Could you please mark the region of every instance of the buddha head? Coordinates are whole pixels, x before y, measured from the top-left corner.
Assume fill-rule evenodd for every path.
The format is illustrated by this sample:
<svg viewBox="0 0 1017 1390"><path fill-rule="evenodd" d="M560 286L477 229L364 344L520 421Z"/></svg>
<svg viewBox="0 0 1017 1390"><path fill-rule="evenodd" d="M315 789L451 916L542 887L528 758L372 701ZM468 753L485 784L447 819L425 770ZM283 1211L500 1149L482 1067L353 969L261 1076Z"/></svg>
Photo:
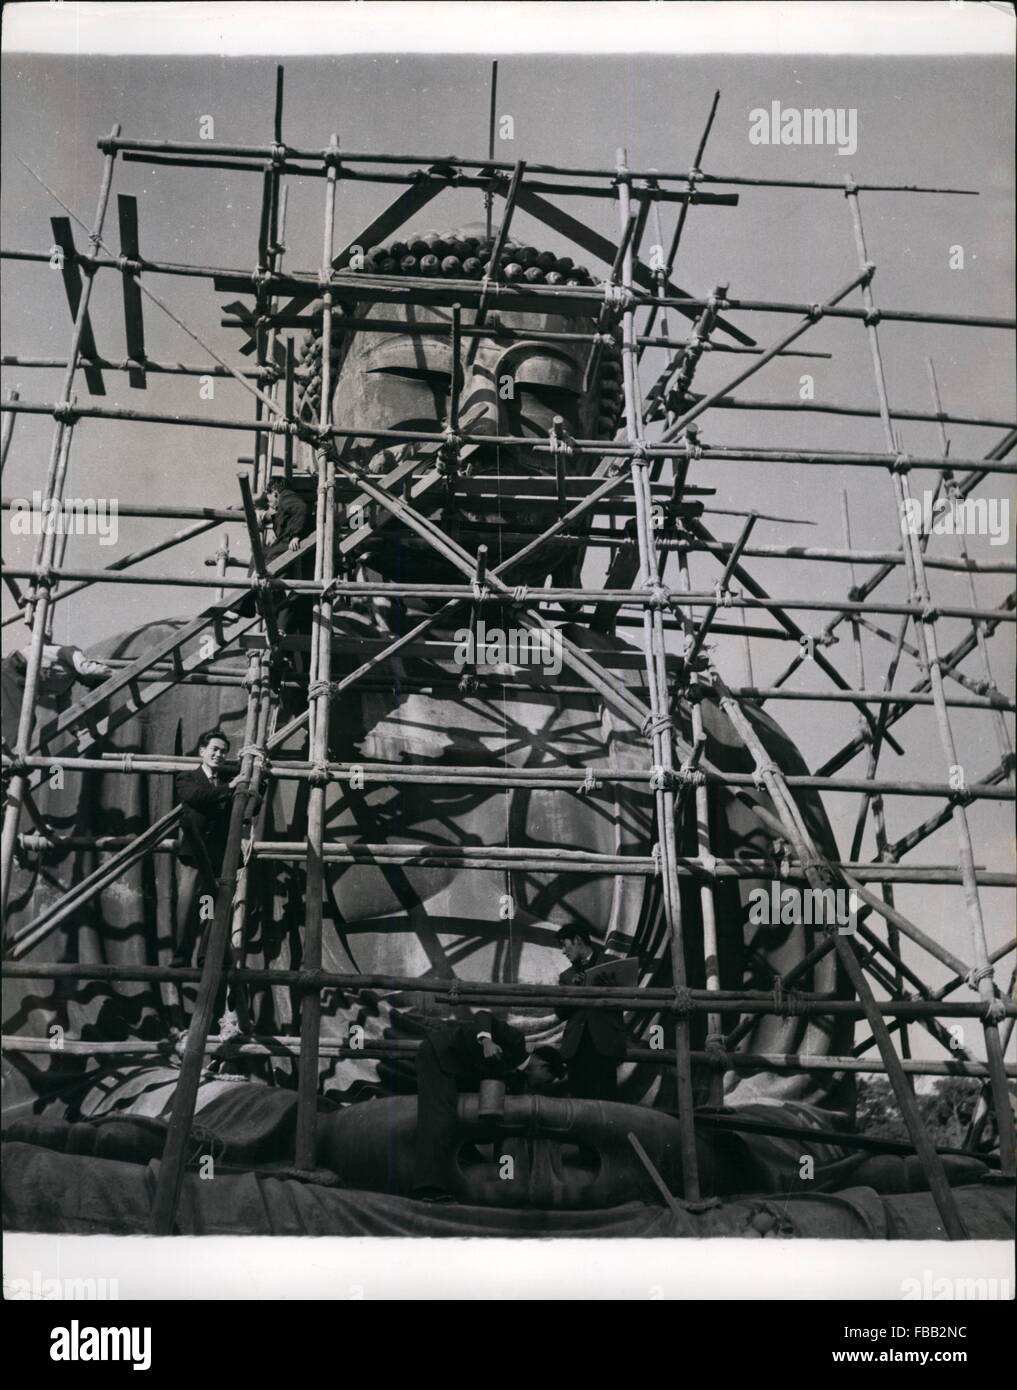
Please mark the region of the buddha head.
<svg viewBox="0 0 1017 1390"><path fill-rule="evenodd" d="M364 299L334 316L332 330L332 420L339 426L359 424L371 430L441 432L448 430L454 378L459 389L458 434L474 440L459 447L450 467L479 494L449 502L449 489L437 486L417 505L471 553L486 543L492 566L507 558L555 519L555 491L545 483L527 491L525 480L555 478L555 460L548 451L533 448L556 432L560 437L613 439L621 416L623 396L619 350L610 335L597 336L597 320L556 304L531 308L506 307L501 293L478 327L476 307L462 305L458 352L453 351L453 306ZM479 227L408 237L358 257L355 268L372 277L414 276L461 282L482 279L494 242ZM494 278L500 286L593 285L589 273L569 259L506 240ZM410 557L415 577L448 580L454 573L426 544L403 528L388 527L377 543L365 548L366 565L384 579L406 578ZM450 463L438 445L359 438L339 441L339 457L354 460L380 478L414 458L421 462L417 475ZM321 400L321 335L318 326L305 336L301 361L305 386L299 409L307 421L316 422ZM519 582L530 582L577 558L576 547L548 546L531 568L515 571ZM597 460L587 455L564 455L567 474L589 474ZM379 324L378 329L354 327L365 318Z"/></svg>

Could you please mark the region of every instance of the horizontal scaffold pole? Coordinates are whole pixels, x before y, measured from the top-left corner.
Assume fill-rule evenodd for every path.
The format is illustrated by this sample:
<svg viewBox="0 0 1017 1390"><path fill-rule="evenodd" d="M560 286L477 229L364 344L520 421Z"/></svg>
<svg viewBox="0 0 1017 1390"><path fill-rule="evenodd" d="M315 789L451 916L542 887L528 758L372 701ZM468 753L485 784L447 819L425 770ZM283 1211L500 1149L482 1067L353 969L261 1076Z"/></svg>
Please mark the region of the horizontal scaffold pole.
<svg viewBox="0 0 1017 1390"><path fill-rule="evenodd" d="M693 1062L740 1070L800 1073L838 1071L877 1075L887 1072L883 1064L854 1057L708 1052L691 1052ZM300 1038L293 1035L221 1037L208 1036L204 1049L206 1056L218 1058L282 1057L299 1055ZM93 1057L115 1057L174 1056L174 1039L106 1041L65 1037L61 1039L61 1051L70 1056ZM420 1041L376 1040L357 1045L323 1037L319 1045L319 1056L333 1058L355 1058L415 1057ZM906 1061L902 1063L905 1073L916 1075L988 1077L987 1065L974 1061ZM4 1035L1 1049L7 1053L31 1055L51 1053L51 1039ZM629 1045L622 1060L665 1064L674 1063L674 1049L654 1049ZM1017 1064L1007 1064L1007 1076L1017 1077Z"/></svg>
<svg viewBox="0 0 1017 1390"><path fill-rule="evenodd" d="M805 882L802 868L763 860L715 859L709 862L695 859L678 858L677 871L681 877L748 880L769 877L788 885ZM951 866L831 861L832 867L850 871L861 883L961 884L962 880L959 870ZM132 839L124 836L55 835L34 832L19 834L18 846L24 853L45 855L49 861L83 850L111 853L128 845ZM983 887L1017 887L1017 874L978 869L978 881ZM148 853L176 854L179 848L175 839L164 839L149 847Z"/></svg>
<svg viewBox="0 0 1017 1390"><path fill-rule="evenodd" d="M180 154L193 157L196 167L208 159L228 157L260 160L308 162L326 167L331 155L329 148L302 148L285 144L259 145L216 145L212 150L207 143L106 136L97 140L97 147L104 152L119 150L124 152ZM708 174L698 170L692 178L689 170L665 171L650 170L627 170L629 180L646 180L651 193L655 184L678 182L685 185L697 182L756 186L823 189L844 192L844 182L758 178L751 176ZM513 172L515 162L481 158L467 158L446 152L434 155L396 154L385 152L341 151L341 165L363 164L432 166ZM618 168L575 166L527 162L528 173L546 176L592 178L606 181L613 187L618 179ZM913 192L977 196L977 190L899 184L856 184L860 191Z"/></svg>
<svg viewBox="0 0 1017 1390"><path fill-rule="evenodd" d="M470 1003L506 1007L513 1004L553 1009L565 1000L598 1010L681 1013L719 1012L737 1014L821 1016L831 1014L860 1018L867 1016L863 1004L823 994L793 992L776 997L773 991L698 990L653 987L644 989L598 988L594 986L548 986L544 984L495 984L456 979L451 993L451 981L408 976L303 970L232 968L223 970L223 979L231 983L287 986L301 991L381 989L430 993L442 1004ZM8 978L197 983L201 973L198 969L151 966L106 966L3 961L1 974ZM907 1018L936 1017L979 1018L985 1009L981 1002L951 1002L908 999L874 1001L880 1016ZM1017 1016L1017 1002L1004 1000L1001 1005L1006 1016Z"/></svg>
<svg viewBox="0 0 1017 1390"><path fill-rule="evenodd" d="M335 300L352 302L405 303L408 297L421 304L450 307L458 301L465 308L478 308L485 291L480 281L410 276L389 276L341 271L332 276L328 286ZM256 275L247 269L162 262L140 258L131 265L136 272L213 279L218 290L255 293L259 288L275 294L319 293L320 279L318 272L305 273L262 271ZM552 312L595 318L604 300L603 287L528 285L520 289L516 284L491 281L486 285L487 308L500 307L512 312ZM882 321L1012 330L1017 320L984 315L949 314L881 307L877 312ZM807 303L725 297L718 307L726 312L808 316L816 306ZM701 310L711 305L710 299L686 295L657 296L650 291L626 290L635 306ZM78 252L73 259L87 269L124 270L119 257L88 256ZM823 307L823 316L866 321L866 309L837 304ZM50 261L49 251L0 250L0 259ZM271 321L286 327L286 316L268 316Z"/></svg>
<svg viewBox="0 0 1017 1390"><path fill-rule="evenodd" d="M0 412L59 416L66 419L91 418L250 432L253 427L250 420L198 415L174 414L78 404L33 402L7 400L0 403ZM697 446L695 456L706 460L778 462L814 466L853 467L877 467L884 470L891 464L885 453L859 453L840 451L802 451L704 446ZM265 424L266 431L302 438L322 434L338 439L363 439L386 443L445 444L444 432L415 430L381 430L357 426L332 426L318 433L307 426L280 418ZM981 474L1017 474L1017 460L908 455L906 464L913 469L947 472L977 471ZM578 439L571 443L575 453L607 458L631 458L632 446L622 442ZM688 458L690 446L684 439L673 443L648 443L644 447L647 458ZM460 445L519 447L521 436L465 435L461 436ZM541 438L524 437L521 442L532 452L552 454L553 446Z"/></svg>
<svg viewBox="0 0 1017 1390"><path fill-rule="evenodd" d="M41 574L56 579L82 580L100 584L174 585L200 588L217 587L244 590L251 588L251 579L230 580L217 575L214 580L195 576L143 575L126 572L52 566L40 571L27 567L3 566L3 573L13 578L38 579ZM769 598L728 595L723 601L724 607L751 609L862 613L868 612L924 618L928 611L928 605L834 599ZM534 591L533 607L553 598L584 602L615 602L620 605L659 606L660 598L637 591L557 590L548 588ZM937 616L1017 624L1017 613L1008 609L982 609L953 605L936 605ZM404 586L405 593L422 589L434 597L468 599L473 592L467 586ZM716 591L693 593L672 593L667 600L671 607L679 609L684 605L708 605L716 602ZM323 582L311 580L286 580L280 577L278 587L300 592L321 592ZM336 595L342 593L345 581L329 581ZM513 606L526 607L524 599L512 600Z"/></svg>
<svg viewBox="0 0 1017 1390"><path fill-rule="evenodd" d="M440 785L521 786L596 791L596 783L648 785L652 770L601 768L580 769L447 767L428 765L320 763L293 763L276 760L268 774L277 780L308 781L319 776L338 783L361 780L377 784L412 783ZM959 790L947 783L902 779L839 778L788 774L785 781L793 788L874 796L943 797L948 799L1014 801L1017 795L1014 788L992 783L972 783ZM58 766L67 771L101 771L121 775L173 774L194 765L194 759L162 757L156 754L125 753L96 757L26 754L21 766L44 769ZM487 855L510 854L553 855L565 862L565 851L512 851L510 847L440 847L404 846L399 852L413 854L469 855L475 851ZM709 769L701 771L706 783L732 788L753 788L756 784L751 774ZM298 841L267 841L256 846L265 857L280 858L307 852ZM344 844L330 847L336 854L377 849L380 855L394 846L358 846ZM617 860L633 873L639 860L624 855ZM4 754L3 767L13 766L16 760ZM682 773L674 773L675 785L682 783ZM603 861L585 856L591 863Z"/></svg>

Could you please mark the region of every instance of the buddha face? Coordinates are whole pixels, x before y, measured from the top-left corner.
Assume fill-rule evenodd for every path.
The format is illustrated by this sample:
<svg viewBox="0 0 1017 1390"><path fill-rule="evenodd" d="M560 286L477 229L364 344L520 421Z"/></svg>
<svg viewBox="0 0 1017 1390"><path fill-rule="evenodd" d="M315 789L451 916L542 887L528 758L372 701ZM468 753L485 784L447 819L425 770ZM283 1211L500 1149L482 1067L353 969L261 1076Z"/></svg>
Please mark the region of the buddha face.
<svg viewBox="0 0 1017 1390"><path fill-rule="evenodd" d="M621 403L620 368L616 349L602 349L591 359L594 321L559 312L490 311L479 336L470 335L477 311L462 309L460 347L454 361L449 307L395 303L359 303L355 315L406 325L407 331L341 331L342 318L335 319L332 419L342 426L360 424L373 430L443 432L447 427L454 374L459 380L459 433L476 441L461 447L457 469L469 492L450 505L448 489L440 482L413 502L471 554L486 543L492 567L513 554L556 519L557 507L554 487L527 487L527 479L553 479L556 472L551 453L534 449L536 441L546 444L556 421L573 438L610 438L615 434ZM449 580L455 573L426 543L402 528L388 527L381 538L365 550L368 567L386 579L405 578L411 555L415 576ZM415 457L420 458L419 478L434 470L437 446L358 439L345 441L340 452L381 477ZM580 554L575 547L548 547L529 571L520 566L513 577L527 583ZM588 475L598 461L587 454L566 459L567 473ZM586 341L553 341L539 335L548 332L585 335ZM481 442L508 436L519 443ZM425 325L435 325L432 333L415 331ZM527 249L510 248L507 257Z"/></svg>

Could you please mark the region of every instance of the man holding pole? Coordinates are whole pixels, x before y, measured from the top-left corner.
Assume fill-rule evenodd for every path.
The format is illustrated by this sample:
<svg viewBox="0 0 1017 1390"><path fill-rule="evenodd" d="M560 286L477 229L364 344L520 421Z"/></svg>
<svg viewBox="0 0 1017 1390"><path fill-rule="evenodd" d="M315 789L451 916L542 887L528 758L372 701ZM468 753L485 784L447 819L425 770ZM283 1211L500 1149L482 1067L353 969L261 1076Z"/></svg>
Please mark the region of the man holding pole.
<svg viewBox="0 0 1017 1390"><path fill-rule="evenodd" d="M560 1053L568 1066L569 1090L573 1097L611 1101L617 1099L617 1065L625 1056L626 1034L621 1011L562 1003L556 1006L555 1013L566 1023ZM559 977L559 984L566 986L613 982L606 980L596 981L588 978L590 972L603 963L600 953L594 948L590 934L586 928L570 924L559 929L557 940L570 965Z"/></svg>

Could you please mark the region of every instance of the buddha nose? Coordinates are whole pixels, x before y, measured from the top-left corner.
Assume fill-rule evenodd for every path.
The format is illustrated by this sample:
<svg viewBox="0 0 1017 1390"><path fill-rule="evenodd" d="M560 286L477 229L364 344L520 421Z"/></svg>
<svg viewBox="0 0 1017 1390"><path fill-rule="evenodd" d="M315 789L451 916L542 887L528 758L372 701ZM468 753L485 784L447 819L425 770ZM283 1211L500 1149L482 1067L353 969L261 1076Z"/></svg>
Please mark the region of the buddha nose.
<svg viewBox="0 0 1017 1390"><path fill-rule="evenodd" d="M477 436L494 436L502 433L502 415L496 380L488 370L468 365L464 367L460 389L459 416L461 433Z"/></svg>
<svg viewBox="0 0 1017 1390"><path fill-rule="evenodd" d="M461 462L473 473L491 473L522 468L526 472L541 465L541 457L532 450L536 439L518 433L513 417L511 406L514 380L510 373L502 371L488 363L472 365L466 362L460 389L459 434L474 442L465 444L460 455ZM515 442L499 442L511 438Z"/></svg>

